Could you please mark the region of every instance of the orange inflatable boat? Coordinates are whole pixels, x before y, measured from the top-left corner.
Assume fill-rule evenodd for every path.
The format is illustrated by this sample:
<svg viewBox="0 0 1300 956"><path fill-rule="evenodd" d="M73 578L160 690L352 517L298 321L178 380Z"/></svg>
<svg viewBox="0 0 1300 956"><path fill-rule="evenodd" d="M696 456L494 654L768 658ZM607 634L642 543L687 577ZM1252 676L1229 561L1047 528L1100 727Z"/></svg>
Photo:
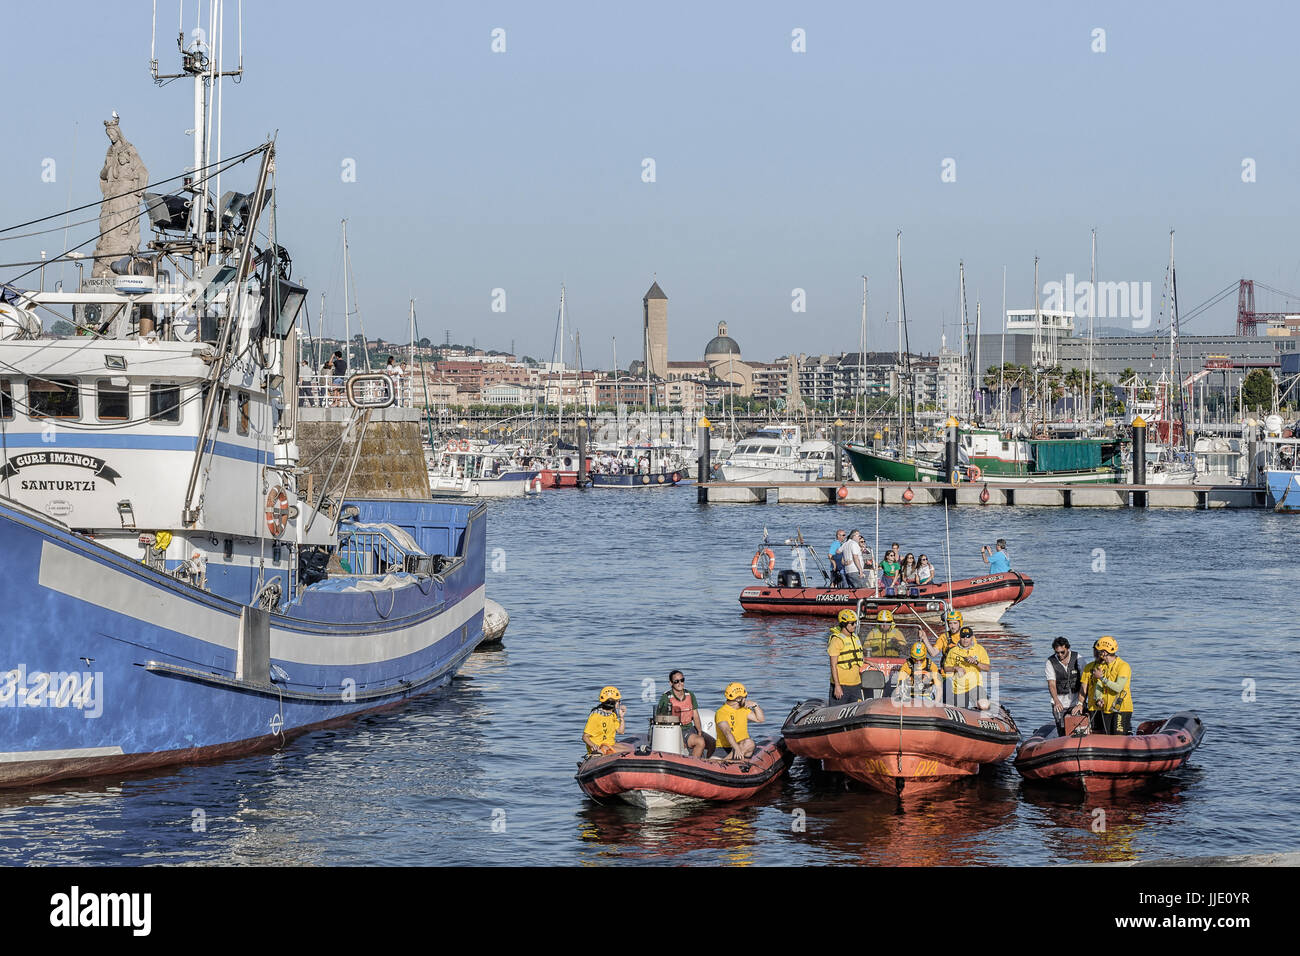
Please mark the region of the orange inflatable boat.
<svg viewBox="0 0 1300 956"><path fill-rule="evenodd" d="M1085 732L1081 735L1059 736L1055 723L1043 726L1020 747L1014 766L1028 781L1054 783L1080 788L1090 793L1130 789L1144 784L1157 775L1180 768L1200 743L1204 734L1204 724L1194 712L1179 712L1164 720L1147 721L1138 726L1136 735L1111 735Z"/></svg>
<svg viewBox="0 0 1300 956"><path fill-rule="evenodd" d="M814 699L795 706L781 731L792 754L821 760L826 770L838 771L883 792L901 795L928 791L977 772L982 764L1002 762L1015 751L1020 732L1006 708L982 711L926 702L898 701L883 696L847 704L830 704ZM864 672L864 683L882 683L870 681L869 672Z"/></svg>
<svg viewBox="0 0 1300 956"><path fill-rule="evenodd" d="M750 797L786 773L792 757L782 739L761 743L750 760L736 762L697 758L666 751L588 756L580 763L576 778L583 791L595 799L618 798L634 805L650 808L675 805L689 800L734 801Z"/></svg>

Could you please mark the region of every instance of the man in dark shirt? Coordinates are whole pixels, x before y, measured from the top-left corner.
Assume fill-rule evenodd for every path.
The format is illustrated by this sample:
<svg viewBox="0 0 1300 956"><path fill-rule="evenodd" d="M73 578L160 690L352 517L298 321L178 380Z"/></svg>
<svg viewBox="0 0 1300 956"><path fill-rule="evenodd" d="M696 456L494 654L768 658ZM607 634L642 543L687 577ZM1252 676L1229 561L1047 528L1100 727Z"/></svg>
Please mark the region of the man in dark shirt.
<svg viewBox="0 0 1300 956"><path fill-rule="evenodd" d="M337 349L332 357L334 394L338 404L341 404L342 396L342 387L345 380L347 369L347 363L343 356L343 352Z"/></svg>

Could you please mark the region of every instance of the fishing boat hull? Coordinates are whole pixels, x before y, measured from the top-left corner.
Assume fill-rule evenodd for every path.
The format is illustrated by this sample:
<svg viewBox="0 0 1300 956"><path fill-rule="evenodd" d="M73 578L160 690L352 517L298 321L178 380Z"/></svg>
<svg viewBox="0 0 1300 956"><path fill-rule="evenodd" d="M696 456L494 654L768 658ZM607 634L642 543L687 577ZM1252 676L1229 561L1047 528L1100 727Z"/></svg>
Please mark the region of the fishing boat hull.
<svg viewBox="0 0 1300 956"><path fill-rule="evenodd" d="M784 775L793 758L783 740L761 743L750 760L735 762L693 757L658 751L641 754L590 755L580 763L576 778L582 790L594 799L619 799L637 806L652 808L694 801L727 802L747 799Z"/></svg>
<svg viewBox="0 0 1300 956"><path fill-rule="evenodd" d="M1265 472L1268 504L1274 511L1285 513L1300 513L1300 472L1289 470L1269 470Z"/></svg>
<svg viewBox="0 0 1300 956"><path fill-rule="evenodd" d="M1158 775L1181 768L1199 745L1204 735L1204 724L1194 712L1179 712L1162 721L1148 721L1139 726L1135 735L1112 735L1089 733L1079 736L1060 737L1054 724L1045 725L1021 745L1014 765L1027 781L1055 784L1093 792L1105 792L1134 789L1149 782Z"/></svg>
<svg viewBox="0 0 1300 956"><path fill-rule="evenodd" d="M23 506L0 499L0 591L8 619L0 683L0 708L11 711L0 723L0 787L28 786L64 779L214 759L280 745L297 734L395 706L445 684L482 637L486 514L483 508L425 502L353 502L364 516L407 526L428 550L448 557L443 574L396 574L385 588L351 587L346 575L300 591L296 601L265 612L196 587L119 554ZM258 571L249 567L250 594Z"/></svg>
<svg viewBox="0 0 1300 956"><path fill-rule="evenodd" d="M591 488L607 489L648 489L673 487L680 483L682 476L680 471L663 474L629 474L617 475L595 474L590 475Z"/></svg>
<svg viewBox="0 0 1300 956"><path fill-rule="evenodd" d="M511 471L495 476L480 478L458 478L430 473L429 478L432 497L479 498L504 498L523 497L541 492L543 485L538 479L540 473L533 471Z"/></svg>
<svg viewBox="0 0 1300 956"><path fill-rule="evenodd" d="M1117 468L1109 467L1081 470L1030 471L1026 466L973 457L970 465L961 466L955 476L944 473L941 462L922 459L900 459L855 443L849 443L844 447L858 481L876 481L922 483L952 483L954 478L959 482L978 481L1001 485L1066 484L1112 484L1122 480L1123 472Z"/></svg>
<svg viewBox="0 0 1300 956"><path fill-rule="evenodd" d="M1003 761L1014 753L1020 734L1006 709L983 711L925 703L898 702L884 697L840 705L814 699L795 706L781 730L790 751L799 756L820 760L825 769L843 773L882 792L901 796L932 791L977 773L981 765Z"/></svg>
<svg viewBox="0 0 1300 956"><path fill-rule="evenodd" d="M947 582L909 588L902 594L886 594L884 589L862 588L775 587L763 584L743 589L739 599L743 609L750 613L834 616L847 607L856 609L860 601L865 614L888 608L900 622L936 621L941 619L947 605L960 610L967 621L978 623L997 623L1009 608L1028 599L1035 584L1026 574L1011 572L951 582L951 590Z"/></svg>

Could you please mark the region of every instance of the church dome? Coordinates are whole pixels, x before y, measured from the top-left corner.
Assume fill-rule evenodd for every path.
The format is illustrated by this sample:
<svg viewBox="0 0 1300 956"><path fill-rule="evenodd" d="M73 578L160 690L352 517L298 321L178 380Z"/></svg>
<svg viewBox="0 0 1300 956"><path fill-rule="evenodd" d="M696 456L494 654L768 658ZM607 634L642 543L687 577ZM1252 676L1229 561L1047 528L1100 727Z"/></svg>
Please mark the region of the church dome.
<svg viewBox="0 0 1300 956"><path fill-rule="evenodd" d="M727 326L725 322L718 322L718 335L707 343L704 351L705 357L733 355L739 357L742 352L737 342L727 335Z"/></svg>

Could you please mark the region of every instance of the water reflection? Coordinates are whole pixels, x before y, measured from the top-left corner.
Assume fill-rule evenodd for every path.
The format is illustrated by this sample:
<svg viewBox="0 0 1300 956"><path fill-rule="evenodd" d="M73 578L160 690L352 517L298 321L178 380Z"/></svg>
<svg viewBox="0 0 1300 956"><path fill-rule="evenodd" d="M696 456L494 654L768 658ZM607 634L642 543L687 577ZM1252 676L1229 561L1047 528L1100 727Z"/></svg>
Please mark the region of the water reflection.
<svg viewBox="0 0 1300 956"><path fill-rule="evenodd" d="M591 801L579 814L579 834L584 844L584 863L607 862L614 857L637 862L669 862L686 854L702 853L712 865L748 866L754 863L758 834L757 821L762 807L753 801L721 805L697 803L650 810L619 804L598 805Z"/></svg>

